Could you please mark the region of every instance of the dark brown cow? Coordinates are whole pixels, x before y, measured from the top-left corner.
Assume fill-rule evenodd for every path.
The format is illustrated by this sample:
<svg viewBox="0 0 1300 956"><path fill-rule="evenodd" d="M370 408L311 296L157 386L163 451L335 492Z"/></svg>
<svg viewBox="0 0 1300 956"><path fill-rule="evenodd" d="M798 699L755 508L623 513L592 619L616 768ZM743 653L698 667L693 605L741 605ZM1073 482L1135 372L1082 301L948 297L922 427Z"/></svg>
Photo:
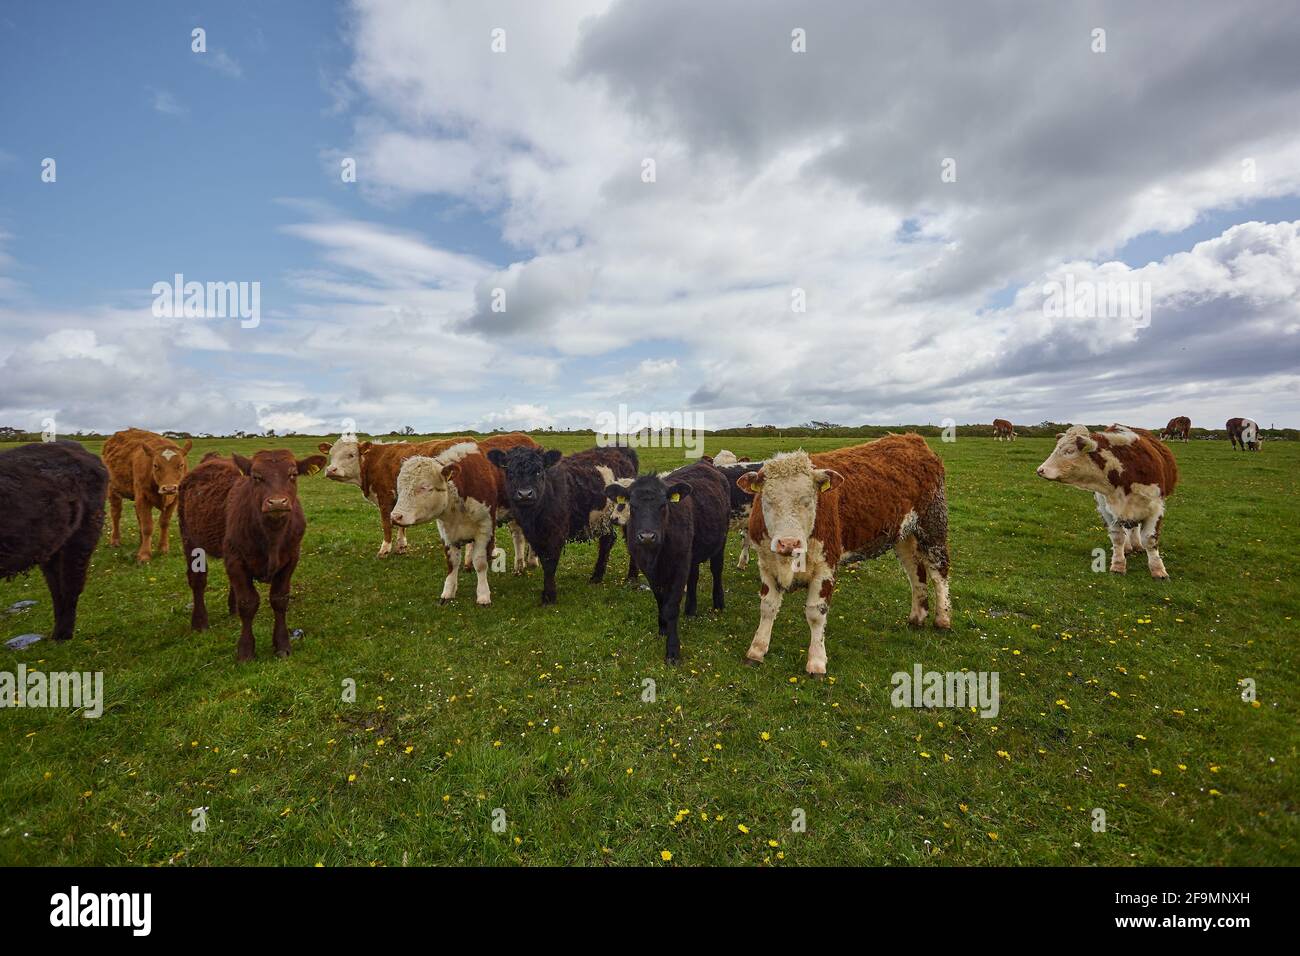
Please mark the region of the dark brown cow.
<svg viewBox="0 0 1300 956"><path fill-rule="evenodd" d="M1172 440L1180 437L1185 444L1189 439L1191 425L1190 418L1186 416L1179 416L1170 419L1165 428L1160 434L1161 440Z"/></svg>
<svg viewBox="0 0 1300 956"><path fill-rule="evenodd" d="M241 662L254 659L253 621L261 601L254 581L269 582L274 621L272 643L276 656L287 657L291 652L286 620L292 574L297 564L307 522L296 492L297 476L319 470L328 460L319 454L298 460L289 450L257 451L251 460L235 454L229 459L213 459L200 464L180 482L179 519L193 601L191 627L203 631L209 624L204 598L208 560L222 557L230 584L227 609L240 615L242 625L235 658Z"/></svg>
<svg viewBox="0 0 1300 956"><path fill-rule="evenodd" d="M140 429L132 428L116 432L105 441L100 453L110 476L108 495L111 520L110 546L121 545L120 524L123 498L134 502L140 534L137 561L146 562L151 559L152 510L159 510L159 554L169 553L169 525L176 506L177 489L187 470L186 456L192 447L192 440L187 439L182 447L158 434Z"/></svg>
<svg viewBox="0 0 1300 956"><path fill-rule="evenodd" d="M1007 440L1014 441L1016 437L1012 423L1007 420L998 418L993 421L994 436L995 440Z"/></svg>
<svg viewBox="0 0 1300 956"><path fill-rule="evenodd" d="M73 636L79 599L84 587L87 569L102 532L105 495L110 478L102 462L73 441L38 442L0 453L0 579L5 579L39 565L50 592L54 614L53 641L65 641Z"/></svg>
<svg viewBox="0 0 1300 956"><path fill-rule="evenodd" d="M1153 578L1165 579L1169 576L1158 551L1166 500L1173 493L1178 479L1177 463L1171 451L1150 431L1114 424L1102 432L1089 433L1085 425L1074 425L1059 435L1055 451L1037 469L1038 476L1093 492L1113 547L1110 571L1126 573L1126 551L1145 549L1150 572Z"/></svg>
<svg viewBox="0 0 1300 956"><path fill-rule="evenodd" d="M943 463L918 434L890 435L870 443L812 455L799 451L766 460L761 470L741 475L737 484L755 495L748 532L755 545L761 580L761 619L746 657L755 664L763 660L768 650L773 625L786 592L796 587L807 588L805 615L811 632L806 667L808 674L823 675L826 671L824 632L838 564L895 551L912 585L911 625L923 625L928 612L927 581L934 581L938 609L933 623L944 630L951 626L945 475Z"/></svg>
<svg viewBox="0 0 1300 956"><path fill-rule="evenodd" d="M1233 450L1240 450L1259 451L1261 442L1259 426L1255 421L1247 418L1236 417L1226 421L1226 428Z"/></svg>

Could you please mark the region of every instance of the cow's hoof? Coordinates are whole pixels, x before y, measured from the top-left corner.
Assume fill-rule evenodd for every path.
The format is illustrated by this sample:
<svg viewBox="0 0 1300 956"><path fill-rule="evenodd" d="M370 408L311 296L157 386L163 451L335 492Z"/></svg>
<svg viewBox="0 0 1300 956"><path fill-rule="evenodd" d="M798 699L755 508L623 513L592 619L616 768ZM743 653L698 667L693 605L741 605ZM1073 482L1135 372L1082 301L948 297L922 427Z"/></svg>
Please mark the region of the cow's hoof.
<svg viewBox="0 0 1300 956"><path fill-rule="evenodd" d="M915 617L909 616L907 623L910 628L916 629L920 629L924 627L925 619L924 617L917 618Z"/></svg>
<svg viewBox="0 0 1300 956"><path fill-rule="evenodd" d="M937 629L946 630L950 630L952 625L950 619L936 619L934 623Z"/></svg>
<svg viewBox="0 0 1300 956"><path fill-rule="evenodd" d="M1126 566L1116 566L1112 565L1109 569L1111 573L1120 574L1126 574Z"/></svg>
<svg viewBox="0 0 1300 956"><path fill-rule="evenodd" d="M665 664L676 667L681 659L677 656L669 655L665 655Z"/></svg>
<svg viewBox="0 0 1300 956"><path fill-rule="evenodd" d="M820 682L825 680L826 676L825 672L809 672L808 676L812 679Z"/></svg>
<svg viewBox="0 0 1300 956"><path fill-rule="evenodd" d="M1152 572L1152 578L1158 580L1169 580L1170 576L1167 572L1158 573Z"/></svg>
<svg viewBox="0 0 1300 956"><path fill-rule="evenodd" d="M745 665L752 668L757 668L762 665L762 661L754 659L749 657L745 657L744 660Z"/></svg>
<svg viewBox="0 0 1300 956"><path fill-rule="evenodd" d="M451 603L452 598L442 597L439 600L439 605L444 606Z"/></svg>
<svg viewBox="0 0 1300 956"><path fill-rule="evenodd" d="M290 657L291 651L287 649L277 650L275 652L275 657L282 659Z"/></svg>
<svg viewBox="0 0 1300 956"><path fill-rule="evenodd" d="M248 663L254 661L254 654L250 652L246 654L237 653L236 658L237 663Z"/></svg>
<svg viewBox="0 0 1300 956"><path fill-rule="evenodd" d="M482 599L476 600L476 605L482 607L487 607L491 605L491 601L489 597L489 599Z"/></svg>

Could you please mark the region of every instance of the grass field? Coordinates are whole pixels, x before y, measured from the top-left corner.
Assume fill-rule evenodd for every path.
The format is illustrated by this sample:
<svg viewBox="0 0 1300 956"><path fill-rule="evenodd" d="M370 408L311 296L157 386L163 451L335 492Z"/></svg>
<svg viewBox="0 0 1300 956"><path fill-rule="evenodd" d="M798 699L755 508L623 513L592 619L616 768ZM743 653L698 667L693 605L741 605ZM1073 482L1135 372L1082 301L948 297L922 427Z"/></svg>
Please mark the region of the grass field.
<svg viewBox="0 0 1300 956"><path fill-rule="evenodd" d="M1258 455L1235 454L1218 441L1173 445L1182 472L1161 542L1171 581L1152 581L1139 554L1126 577L1092 572L1092 549L1109 545L1090 495L1034 476L1051 443L962 438L931 444L948 466L955 622L951 632L908 629L909 586L893 555L841 572L827 628L829 680L808 680L802 597L786 601L763 667L741 663L758 618L756 568L735 569L739 540L729 542L726 610L682 619L683 665L667 668L650 593L623 585L628 555L620 542L603 586L588 585L595 545L569 546L560 565L558 606L539 607L541 574L493 576L493 606L476 608L469 573L453 606L437 606L443 561L433 525L411 530L412 554L378 561L379 513L355 488L312 477L299 484L309 523L288 624L305 632L287 661L270 656L270 606L262 601L256 663L235 665L236 620L224 616L225 573L215 561L208 594L213 629L195 636L176 527L170 556L135 565L135 517L128 506L121 549L99 545L71 643L0 651L0 670L103 671L106 701L103 717L36 709L0 711L0 864L592 864L596 865L759 864L1300 864L1295 561L1300 444L1273 441ZM1002 709L995 720L964 711L892 708L890 676L919 662L928 670L999 671ZM39 572L0 584L0 640L52 627L49 597ZM312 449L318 439L198 441L191 462L207 450ZM796 445L793 441L727 439L720 444L756 458ZM678 465L681 451L645 449L643 468ZM1259 706L1242 701L1240 679L1255 679ZM206 832L192 831L192 809L206 807ZM356 703L340 701L344 679L356 680ZM29 597L37 607L9 616L2 609ZM590 440L557 437L552 446L573 450ZM1093 808L1105 810L1106 832L1093 832ZM803 440L809 451L850 442ZM655 681L655 701L642 700L645 678ZM799 809L807 831L791 832Z"/></svg>

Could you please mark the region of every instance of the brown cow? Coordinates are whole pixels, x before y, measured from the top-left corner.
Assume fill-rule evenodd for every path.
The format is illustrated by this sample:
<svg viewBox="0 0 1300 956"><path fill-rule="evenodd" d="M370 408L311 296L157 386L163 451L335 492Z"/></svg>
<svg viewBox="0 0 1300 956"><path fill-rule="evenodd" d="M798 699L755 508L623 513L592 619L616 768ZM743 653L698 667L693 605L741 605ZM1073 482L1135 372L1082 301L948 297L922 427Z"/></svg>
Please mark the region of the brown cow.
<svg viewBox="0 0 1300 956"><path fill-rule="evenodd" d="M797 586L808 589L804 613L811 632L806 667L808 674L823 675L826 671L824 630L838 565L895 551L911 583L912 605L909 624L922 626L928 613L927 581L934 580L938 607L934 623L945 630L951 626L945 475L943 463L918 434L890 435L870 443L812 455L801 450L767 460L759 471L742 474L736 481L741 488L756 495L750 516L749 537L754 540L761 580L761 619L746 656L750 662L761 663L768 650L773 625L786 592Z"/></svg>
<svg viewBox="0 0 1300 956"><path fill-rule="evenodd" d="M1189 440L1191 425L1190 418L1186 416L1179 416L1170 419L1165 428L1160 434L1160 440L1170 440L1180 437L1185 444Z"/></svg>
<svg viewBox="0 0 1300 956"><path fill-rule="evenodd" d="M1113 424L1103 432L1089 433L1085 425L1074 425L1059 435L1056 448L1037 470L1038 476L1093 492L1113 547L1110 571L1121 574L1126 572L1126 552L1140 548L1146 551L1150 573L1155 579L1169 578L1158 549L1165 510L1165 499L1173 493L1178 478L1177 465L1172 452L1150 431Z"/></svg>
<svg viewBox="0 0 1300 956"><path fill-rule="evenodd" d="M1254 451L1259 452L1261 442L1259 426L1255 421L1245 418L1238 417L1227 420L1226 428L1233 450Z"/></svg>
<svg viewBox="0 0 1300 956"><path fill-rule="evenodd" d="M235 658L247 662L255 657L252 623L261 601L254 581L269 582L274 621L272 642L276 656L289 657L290 641L285 618L292 578L307 522L295 489L298 476L319 470L328 460L319 454L298 460L289 450L257 451L251 460L239 455L205 461L180 482L179 519L193 601L191 625L194 630L205 630L209 624L204 598L208 559L223 558L229 582L228 609L239 614L242 625Z"/></svg>
<svg viewBox="0 0 1300 956"><path fill-rule="evenodd" d="M140 563L151 559L152 510L159 510L159 554L169 553L169 524L176 507L178 485L187 472L186 456L192 447L192 440L187 438L183 446L153 432L132 428L116 432L105 441L100 453L110 476L108 495L111 520L110 546L121 544L120 525L123 498L134 502L140 534L140 542L136 557Z"/></svg>
<svg viewBox="0 0 1300 956"><path fill-rule="evenodd" d="M1012 423L1005 419L996 418L993 422L994 436L995 440L1007 440L1014 441L1016 437Z"/></svg>

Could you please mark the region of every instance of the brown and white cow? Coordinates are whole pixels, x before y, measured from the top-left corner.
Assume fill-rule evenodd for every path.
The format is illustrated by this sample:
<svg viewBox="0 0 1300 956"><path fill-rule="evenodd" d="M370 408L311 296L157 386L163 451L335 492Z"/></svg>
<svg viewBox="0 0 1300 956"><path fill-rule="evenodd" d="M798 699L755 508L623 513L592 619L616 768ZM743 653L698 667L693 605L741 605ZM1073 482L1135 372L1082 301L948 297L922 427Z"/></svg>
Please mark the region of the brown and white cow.
<svg viewBox="0 0 1300 956"><path fill-rule="evenodd" d="M788 590L806 587L805 615L810 631L806 671L821 676L827 671L824 632L838 565L880 555L893 548L911 582L912 602L909 624L922 626L928 613L927 581L934 581L938 606L934 626L945 629L951 626L945 475L943 463L918 434L889 435L871 443L810 455L801 450L767 460L760 470L743 474L736 480L741 488L755 495L748 531L755 544L761 580L760 622L746 656L750 662L760 663L768 652L773 624Z"/></svg>
<svg viewBox="0 0 1300 956"><path fill-rule="evenodd" d="M1259 451L1261 442L1259 425L1251 419L1238 417L1227 420L1226 427L1232 448L1246 451Z"/></svg>
<svg viewBox="0 0 1300 956"><path fill-rule="evenodd" d="M1171 440L1175 438L1181 438L1184 443L1188 442L1191 425L1190 418L1186 416L1179 416L1170 419L1165 428L1160 434L1161 440Z"/></svg>
<svg viewBox="0 0 1300 956"><path fill-rule="evenodd" d="M995 440L1008 440L1013 441L1017 438L1012 423L1007 420L998 418L993 421L994 436Z"/></svg>
<svg viewBox="0 0 1300 956"><path fill-rule="evenodd" d="M1093 492L1112 544L1111 572L1126 573L1126 551L1145 549L1151 576L1162 580L1169 577L1158 549L1167 499L1173 492L1179 475L1173 453L1151 432L1114 423L1102 432L1090 433L1084 425L1074 425L1058 436L1058 445L1037 470L1038 476Z"/></svg>
<svg viewBox="0 0 1300 956"><path fill-rule="evenodd" d="M187 439L182 447L159 434L136 428L117 431L105 441L100 455L109 473L108 500L110 507L111 527L110 546L121 544L120 527L123 498L134 502L140 536L136 558L140 563L151 559L152 510L159 510L159 554L169 553L169 524L177 506L177 493L180 482L187 472L186 456L192 447L192 440Z"/></svg>

